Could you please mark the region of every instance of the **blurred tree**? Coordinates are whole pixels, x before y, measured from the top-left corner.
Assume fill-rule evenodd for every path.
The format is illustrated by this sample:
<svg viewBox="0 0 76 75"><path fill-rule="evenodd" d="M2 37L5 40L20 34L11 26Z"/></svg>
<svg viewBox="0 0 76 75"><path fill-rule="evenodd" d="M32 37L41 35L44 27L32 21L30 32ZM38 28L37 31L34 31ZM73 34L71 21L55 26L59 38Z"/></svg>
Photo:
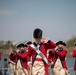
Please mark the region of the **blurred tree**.
<svg viewBox="0 0 76 75"><path fill-rule="evenodd" d="M3 44L2 44L0 48L3 49L15 48L15 47L9 39L8 41Z"/></svg>
<svg viewBox="0 0 76 75"><path fill-rule="evenodd" d="M67 41L67 47L66 45L67 48L72 47L74 47L74 43L76 42L76 36L73 36L72 38Z"/></svg>
<svg viewBox="0 0 76 75"><path fill-rule="evenodd" d="M9 49L9 44L5 43L7 44L2 45L2 49Z"/></svg>

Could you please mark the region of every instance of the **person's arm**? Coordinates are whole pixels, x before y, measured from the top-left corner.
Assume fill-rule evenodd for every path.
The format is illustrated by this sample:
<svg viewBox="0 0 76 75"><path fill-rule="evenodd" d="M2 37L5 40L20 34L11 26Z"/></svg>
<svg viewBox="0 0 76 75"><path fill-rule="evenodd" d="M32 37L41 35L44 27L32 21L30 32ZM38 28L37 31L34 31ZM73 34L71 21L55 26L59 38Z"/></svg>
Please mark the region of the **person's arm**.
<svg viewBox="0 0 76 75"><path fill-rule="evenodd" d="M9 55L10 56L12 52L12 50L10 50Z"/></svg>
<svg viewBox="0 0 76 75"><path fill-rule="evenodd" d="M42 39L47 50L50 49L54 49L56 46L56 44L47 38L45 37L42 38Z"/></svg>
<svg viewBox="0 0 76 75"><path fill-rule="evenodd" d="M55 51L53 50L51 51L49 51L48 56L48 61L51 62L54 55L55 55Z"/></svg>
<svg viewBox="0 0 76 75"><path fill-rule="evenodd" d="M15 65L16 63L12 61L9 59L9 62Z"/></svg>
<svg viewBox="0 0 76 75"><path fill-rule="evenodd" d="M72 56L75 57L76 57L76 50L74 50Z"/></svg>
<svg viewBox="0 0 76 75"><path fill-rule="evenodd" d="M67 53L67 51L65 50L61 51L63 52L57 51L55 52L61 57L65 57Z"/></svg>
<svg viewBox="0 0 76 75"><path fill-rule="evenodd" d="M24 54L17 54L17 56L23 59L25 59L27 56L27 52L22 53Z"/></svg>
<svg viewBox="0 0 76 75"><path fill-rule="evenodd" d="M31 46L29 46L28 49L28 53L27 57L29 70L29 75L32 75L32 50L33 50Z"/></svg>
<svg viewBox="0 0 76 75"><path fill-rule="evenodd" d="M29 67L29 75L32 75L32 64L30 64Z"/></svg>

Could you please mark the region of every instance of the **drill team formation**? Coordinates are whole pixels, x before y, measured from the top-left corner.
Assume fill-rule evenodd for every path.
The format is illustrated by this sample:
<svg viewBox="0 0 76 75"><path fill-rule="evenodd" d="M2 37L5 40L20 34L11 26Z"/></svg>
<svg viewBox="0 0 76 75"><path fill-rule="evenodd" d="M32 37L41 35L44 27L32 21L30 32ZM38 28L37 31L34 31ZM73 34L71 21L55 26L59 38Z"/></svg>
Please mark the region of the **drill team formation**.
<svg viewBox="0 0 76 75"><path fill-rule="evenodd" d="M50 39L46 38L48 37L43 37L43 32L40 28L36 28L33 32L33 36L34 40L32 41L27 41L26 43L20 42L16 44L16 49L11 49L9 55L9 62L11 71L11 75L70 75L70 74L67 62L66 61L66 56L68 52L68 50L66 50L65 46L67 45L64 41L60 40L57 40L59 41L55 43ZM72 56L74 58L76 58L76 40L74 44L75 48L73 51ZM74 71L75 75L76 75L76 61L75 59ZM5 64L5 68L6 67L6 63L7 59L4 60ZM6 74L7 70L4 70L4 72L5 74L3 75L8 75ZM52 71L50 74L50 70Z"/></svg>

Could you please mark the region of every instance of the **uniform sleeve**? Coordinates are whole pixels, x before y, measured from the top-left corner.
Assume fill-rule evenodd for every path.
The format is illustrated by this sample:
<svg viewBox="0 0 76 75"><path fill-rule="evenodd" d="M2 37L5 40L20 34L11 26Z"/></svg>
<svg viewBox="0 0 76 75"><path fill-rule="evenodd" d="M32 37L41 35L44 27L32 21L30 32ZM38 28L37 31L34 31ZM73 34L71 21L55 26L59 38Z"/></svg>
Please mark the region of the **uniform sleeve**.
<svg viewBox="0 0 76 75"><path fill-rule="evenodd" d="M12 61L13 60L18 60L18 55L15 53L13 56L9 55L9 59Z"/></svg>
<svg viewBox="0 0 76 75"><path fill-rule="evenodd" d="M75 57L76 57L76 50L74 50L72 56Z"/></svg>
<svg viewBox="0 0 76 75"><path fill-rule="evenodd" d="M30 58L32 55L32 47L30 45L28 48L28 57Z"/></svg>
<svg viewBox="0 0 76 75"><path fill-rule="evenodd" d="M30 45L28 48L28 56L27 54L28 65L31 64L32 64L31 59L32 53L32 49Z"/></svg>
<svg viewBox="0 0 76 75"><path fill-rule="evenodd" d="M49 52L48 61L52 61L53 58L55 54L55 51L51 51Z"/></svg>
<svg viewBox="0 0 76 75"><path fill-rule="evenodd" d="M48 57L48 61L50 62L52 58L52 51L50 51Z"/></svg>
<svg viewBox="0 0 76 75"><path fill-rule="evenodd" d="M57 45L53 42L49 40L45 45L46 45L46 49L54 49L56 46Z"/></svg>
<svg viewBox="0 0 76 75"><path fill-rule="evenodd" d="M26 52L22 53L24 54L17 54L17 56L23 59L27 58L28 53Z"/></svg>
<svg viewBox="0 0 76 75"><path fill-rule="evenodd" d="M60 51L56 52L60 57L65 57L67 53L67 51L65 50L61 51L63 52L58 52Z"/></svg>

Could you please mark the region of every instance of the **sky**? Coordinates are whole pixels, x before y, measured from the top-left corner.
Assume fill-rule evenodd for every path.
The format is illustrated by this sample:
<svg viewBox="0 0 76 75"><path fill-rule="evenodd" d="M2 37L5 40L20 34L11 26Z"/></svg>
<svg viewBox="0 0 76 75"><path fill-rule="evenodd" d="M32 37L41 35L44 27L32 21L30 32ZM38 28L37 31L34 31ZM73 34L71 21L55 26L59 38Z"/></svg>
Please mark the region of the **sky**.
<svg viewBox="0 0 76 75"><path fill-rule="evenodd" d="M69 40L72 36L76 36L76 0L0 0L0 40L9 41L7 40L15 41L19 41L32 40L33 36L33 32L35 28L39 28L43 30L43 36L44 36L48 38L53 41L63 40L64 41Z"/></svg>

